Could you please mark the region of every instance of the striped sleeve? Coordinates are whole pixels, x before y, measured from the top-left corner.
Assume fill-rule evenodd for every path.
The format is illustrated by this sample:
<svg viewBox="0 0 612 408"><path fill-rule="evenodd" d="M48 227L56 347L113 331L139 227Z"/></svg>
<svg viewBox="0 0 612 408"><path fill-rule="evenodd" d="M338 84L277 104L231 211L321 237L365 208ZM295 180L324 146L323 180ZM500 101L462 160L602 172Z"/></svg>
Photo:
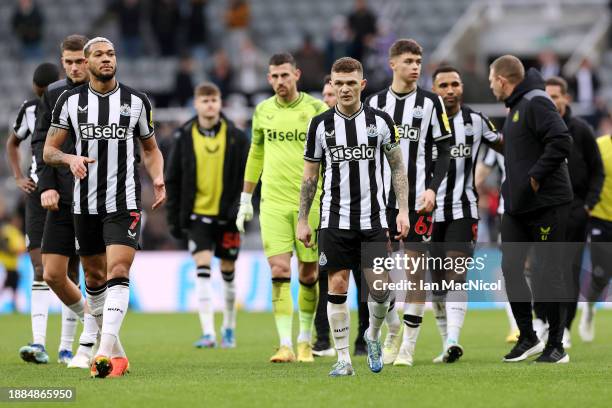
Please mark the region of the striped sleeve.
<svg viewBox="0 0 612 408"><path fill-rule="evenodd" d="M481 120L482 126L482 133L483 141L488 144L494 144L498 143L501 139L501 134L497 130L495 126L488 117L481 113L477 113Z"/></svg>
<svg viewBox="0 0 612 408"><path fill-rule="evenodd" d="M380 111L376 113L378 113L384 121L385 125L386 125L382 132L383 138L381 144L384 145L393 145L398 143L399 139L398 131L391 117L384 111Z"/></svg>
<svg viewBox="0 0 612 408"><path fill-rule="evenodd" d="M322 156L322 146L320 136L321 131L320 127L323 128L323 126L319 126L324 122L318 117L314 117L310 122L308 128L307 139L305 145L304 160L310 161L317 162L321 160Z"/></svg>
<svg viewBox="0 0 612 408"><path fill-rule="evenodd" d="M29 134L29 129L27 124L26 115L27 101L24 101L20 108L16 119L13 126L14 133L19 140L23 140L27 138Z"/></svg>
<svg viewBox="0 0 612 408"><path fill-rule="evenodd" d="M482 163L488 167L494 167L499 164L498 163L497 156L498 153L494 150L490 148L489 148L483 158Z"/></svg>
<svg viewBox="0 0 612 408"><path fill-rule="evenodd" d="M451 132L449 120L444 107L441 97L437 96L438 97L432 99L433 105L434 105L431 119L432 133L434 141L439 141L447 138L451 136Z"/></svg>
<svg viewBox="0 0 612 408"><path fill-rule="evenodd" d="M66 129L70 128L68 107L69 93L68 91L64 91L57 100L52 112L51 126Z"/></svg>
<svg viewBox="0 0 612 408"><path fill-rule="evenodd" d="M154 134L154 128L151 103L148 98L144 93L141 97L142 103L142 107L138 121L137 125L139 133L139 138L142 140L147 139Z"/></svg>

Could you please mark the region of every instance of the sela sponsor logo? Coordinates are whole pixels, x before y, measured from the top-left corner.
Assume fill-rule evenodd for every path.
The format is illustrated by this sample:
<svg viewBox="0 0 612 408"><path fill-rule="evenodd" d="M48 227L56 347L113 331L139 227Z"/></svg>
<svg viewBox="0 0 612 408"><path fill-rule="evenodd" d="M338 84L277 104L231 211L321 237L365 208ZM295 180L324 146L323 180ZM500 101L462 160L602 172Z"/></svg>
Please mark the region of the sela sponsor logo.
<svg viewBox="0 0 612 408"><path fill-rule="evenodd" d="M450 148L450 154L453 159L471 157L472 153L472 146L461 143Z"/></svg>
<svg viewBox="0 0 612 408"><path fill-rule="evenodd" d="M87 140L97 140L104 139L109 140L114 139L125 140L127 135L128 128L124 126L120 126L115 123L108 125L103 126L90 123L84 123L79 125L79 129L82 139Z"/></svg>
<svg viewBox="0 0 612 408"><path fill-rule="evenodd" d="M345 161L374 160L375 156L376 150L375 146L369 146L365 144L360 144L360 145L351 147L345 146L329 146L331 157L332 163L337 163Z"/></svg>
<svg viewBox="0 0 612 408"><path fill-rule="evenodd" d="M290 141L288 142L296 141L305 142L307 136L305 131L300 131L297 129L286 131L281 131L273 129L264 129L265 135L268 141Z"/></svg>
<svg viewBox="0 0 612 408"><path fill-rule="evenodd" d="M412 127L406 124L402 125L398 125L397 128L396 126L398 134L399 138L403 139L407 139L412 142L416 142L419 141L420 135L420 129L416 127Z"/></svg>

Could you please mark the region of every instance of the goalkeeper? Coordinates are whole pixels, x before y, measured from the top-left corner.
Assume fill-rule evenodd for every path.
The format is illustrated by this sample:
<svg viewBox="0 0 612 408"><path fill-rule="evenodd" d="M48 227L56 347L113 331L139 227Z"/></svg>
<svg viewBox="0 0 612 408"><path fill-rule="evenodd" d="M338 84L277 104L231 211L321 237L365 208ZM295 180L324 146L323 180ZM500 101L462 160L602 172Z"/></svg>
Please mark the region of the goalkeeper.
<svg viewBox="0 0 612 408"><path fill-rule="evenodd" d="M268 81L274 91L275 95L258 104L255 109L252 126L252 142L246 166L243 189L236 223L239 230L244 233L244 222L253 218L252 194L261 175L262 187L260 209L260 223L264 251L270 265L272 278L272 304L280 345L276 353L270 358L270 362L292 362L296 360L292 340L293 303L290 287L291 270L290 263L294 249L297 255L299 271L299 285L298 297L300 330L297 342L297 362L314 362L311 345L311 334L318 296L317 273L317 245L307 249L296 237L296 233L303 167L303 154L309 120L327 109L324 103L309 95L297 90L297 83L301 74L292 55L287 53L280 53L272 56L269 62ZM319 225L319 187L309 217L310 226L314 231Z"/></svg>

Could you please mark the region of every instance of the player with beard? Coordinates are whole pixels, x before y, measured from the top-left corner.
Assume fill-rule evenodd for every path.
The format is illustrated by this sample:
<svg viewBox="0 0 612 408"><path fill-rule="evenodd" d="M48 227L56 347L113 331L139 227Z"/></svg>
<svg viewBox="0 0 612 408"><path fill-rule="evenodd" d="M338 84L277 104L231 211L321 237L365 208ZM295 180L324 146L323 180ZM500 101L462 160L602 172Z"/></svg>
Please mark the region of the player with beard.
<svg viewBox="0 0 612 408"><path fill-rule="evenodd" d="M129 273L139 241L142 208L138 164L140 160L140 144L144 153L144 164L153 182L155 199L152 208L157 209L166 199L163 171L163 158L155 140L151 106L147 96L118 82L116 78L116 56L113 44L107 38L97 37L85 44L84 51L91 82L62 93L53 110L52 123L44 147L44 159L49 165L69 167L74 177L74 184L72 209L79 253L86 275L105 275L108 280L97 292L98 297L94 308L102 311L101 339L99 349L91 367L91 376L103 378L114 372L112 353L129 303ZM72 136L76 154L63 153L60 149L67 138ZM112 375L123 375L129 369L125 359L117 362L123 366L121 372Z"/></svg>
<svg viewBox="0 0 612 408"><path fill-rule="evenodd" d="M487 117L462 104L463 84L459 70L450 66L444 66L435 70L432 76L433 91L442 97L451 127L450 152L451 159L448 171L438 190L434 215L432 256L448 259L468 258L473 257L478 227L478 197L475 187L474 179L475 165L482 142L495 150L502 150L502 139L495 127ZM434 359L434 363L451 363L463 356L463 349L459 342L459 337L467 309L467 293L464 289L433 292L433 308L436 321L443 343L442 353ZM439 283L444 282L465 283L467 279L465 271L446 270L431 270L433 280Z"/></svg>

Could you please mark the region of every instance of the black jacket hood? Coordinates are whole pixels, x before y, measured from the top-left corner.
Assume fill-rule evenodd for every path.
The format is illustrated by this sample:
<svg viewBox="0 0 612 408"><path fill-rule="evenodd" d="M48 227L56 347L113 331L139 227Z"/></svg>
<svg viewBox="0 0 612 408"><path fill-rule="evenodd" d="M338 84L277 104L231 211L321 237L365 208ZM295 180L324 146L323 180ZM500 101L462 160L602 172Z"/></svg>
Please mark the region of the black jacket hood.
<svg viewBox="0 0 612 408"><path fill-rule="evenodd" d="M517 104L521 99L524 94L535 89L545 90L545 81L544 79L538 70L534 68L530 68L527 72L523 81L518 84L511 95L504 101L506 106L511 108Z"/></svg>

